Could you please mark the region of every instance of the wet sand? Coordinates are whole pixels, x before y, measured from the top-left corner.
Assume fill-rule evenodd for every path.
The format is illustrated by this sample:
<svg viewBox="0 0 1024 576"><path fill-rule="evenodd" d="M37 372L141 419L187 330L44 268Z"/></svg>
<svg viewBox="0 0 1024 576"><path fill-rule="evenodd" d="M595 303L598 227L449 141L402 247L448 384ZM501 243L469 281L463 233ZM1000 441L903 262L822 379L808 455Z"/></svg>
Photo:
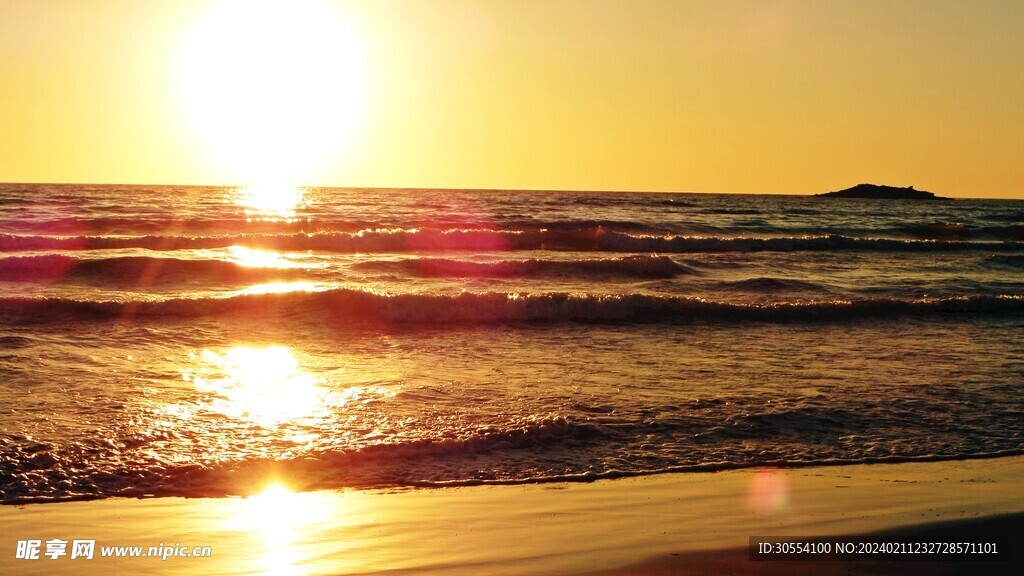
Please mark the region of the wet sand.
<svg viewBox="0 0 1024 576"><path fill-rule="evenodd" d="M582 574L656 574L985 573L1012 568L1005 563L970 564L902 562L769 562L749 560L746 547L750 536L820 537L898 531L924 534L926 529L1014 535L1022 534L1024 456L993 459L675 474L585 483L383 491L354 490L293 493L277 488L255 498L112 500L0 507L0 574L88 574L118 571L128 574ZM15 560L17 540L96 539L95 558ZM210 558L99 558L103 546L159 546L211 546Z"/></svg>

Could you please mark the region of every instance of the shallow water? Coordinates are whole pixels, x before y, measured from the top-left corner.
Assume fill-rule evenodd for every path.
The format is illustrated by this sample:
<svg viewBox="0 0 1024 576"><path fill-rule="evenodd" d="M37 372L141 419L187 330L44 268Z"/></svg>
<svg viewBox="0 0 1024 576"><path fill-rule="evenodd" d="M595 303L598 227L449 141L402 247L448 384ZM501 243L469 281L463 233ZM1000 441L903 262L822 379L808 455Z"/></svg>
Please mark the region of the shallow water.
<svg viewBox="0 0 1024 576"><path fill-rule="evenodd" d="M220 495L256 492L271 478L284 478L295 488L530 482L790 463L852 462L1020 453L1024 436L1024 241L1024 201L864 201L783 196L316 189L254 199L244 190L210 188L2 185L0 191L0 486L4 502L130 495Z"/></svg>

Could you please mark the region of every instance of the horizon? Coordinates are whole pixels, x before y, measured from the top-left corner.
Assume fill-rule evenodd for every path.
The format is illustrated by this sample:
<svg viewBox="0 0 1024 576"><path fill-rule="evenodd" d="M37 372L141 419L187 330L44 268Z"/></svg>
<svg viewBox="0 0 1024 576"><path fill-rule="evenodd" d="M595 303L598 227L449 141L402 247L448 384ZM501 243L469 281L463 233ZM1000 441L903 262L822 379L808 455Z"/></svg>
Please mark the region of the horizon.
<svg viewBox="0 0 1024 576"><path fill-rule="evenodd" d="M1024 147L1024 79L1015 71L1024 57L1024 38L1015 32L1024 21L1024 5L1007 0L972 3L957 0L823 4L803 0L682 4L655 0L626 4L572 0L502 4L459 0L362 3L347 0L162 2L155 0L48 1L0 0L0 75L0 180L25 183L122 182L128 184L208 185L203 182L315 187L731 193L805 195L831 191L837 182L913 183L920 189L960 198L1024 198L1024 172L1017 158Z"/></svg>
<svg viewBox="0 0 1024 576"><path fill-rule="evenodd" d="M931 200L988 200L1003 201L1024 200L1023 198L984 196L968 196L946 195L923 190L914 185L898 186L862 182L842 189L808 193L786 192L701 191L693 190L632 190L610 189L567 189L545 188L488 188L425 186L398 187L390 186L314 185L296 185L289 188L299 190L322 190L421 191L481 192L494 193L511 192L522 193L584 193L631 194L730 195L741 196L776 196L821 197L828 193L850 189L860 186L875 186L898 189L911 189L921 192L931 192L936 196ZM172 188L176 187L193 188L246 189L247 184L189 184L114 182L0 182L0 186L94 186Z"/></svg>

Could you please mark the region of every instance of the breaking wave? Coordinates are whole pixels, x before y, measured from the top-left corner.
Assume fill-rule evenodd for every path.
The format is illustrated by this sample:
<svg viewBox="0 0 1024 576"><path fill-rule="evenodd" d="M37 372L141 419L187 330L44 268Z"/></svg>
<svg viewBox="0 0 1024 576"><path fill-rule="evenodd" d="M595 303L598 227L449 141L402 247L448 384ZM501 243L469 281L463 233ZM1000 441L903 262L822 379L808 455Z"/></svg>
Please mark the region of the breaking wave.
<svg viewBox="0 0 1024 576"><path fill-rule="evenodd" d="M606 423L551 416L529 418L504 427L482 427L462 436L400 439L349 447L314 450L293 456L275 457L255 455L241 459L198 460L194 462L142 463L92 447L62 448L17 437L5 439L0 457L0 504L18 504L118 497L215 497L242 494L263 488L266 477L288 477L299 489L430 487L575 482L673 472L708 472L757 466L796 467L816 465L944 460L1015 455L1023 451L994 441L985 450L968 453L932 451L926 443L905 448L904 453L827 446L816 451L755 451L731 453L714 449L705 433L692 436L696 444L686 443L691 431L707 425L696 419L689 423L646 421ZM808 434L830 439L856 428L844 411L804 409L779 413L763 411L727 420L710 432L720 439L742 441L767 435ZM484 461L492 463L545 454L562 454L582 445L597 448L607 445L610 449L655 434L679 450L661 454L639 454L619 461L627 466L574 464L557 471L539 464L516 472L499 466L486 473L470 473Z"/></svg>
<svg viewBox="0 0 1024 576"><path fill-rule="evenodd" d="M292 276L303 270L299 269L245 266L222 260L202 260L141 256L126 256L89 259L63 255L41 255L0 258L0 281L51 282L68 279L94 279L107 283L130 282L171 282L200 278L222 281L249 281Z"/></svg>
<svg viewBox="0 0 1024 576"><path fill-rule="evenodd" d="M189 318L243 313L248 314L303 313L332 318L344 322L369 322L431 324L543 322L676 322L716 320L779 322L835 320L922 315L985 314L1016 315L1024 313L1024 295L982 295L916 299L882 298L746 304L714 301L691 297L638 294L597 295L558 293L525 294L488 292L482 293L463 292L455 295L402 293L396 294L343 288L318 291L302 291L210 297L98 301L57 298L0 298L0 315L26 322L136 318Z"/></svg>
<svg viewBox="0 0 1024 576"><path fill-rule="evenodd" d="M759 277L742 280L722 282L718 285L722 288L735 290L770 293L783 292L829 292L828 288L816 283L802 280L770 277Z"/></svg>
<svg viewBox="0 0 1024 576"><path fill-rule="evenodd" d="M894 231L905 233L917 238L939 240L964 240L974 238L1005 240L1024 240L1024 224L1012 224L997 226L983 226L975 228L971 228L962 223L956 222L950 223L939 223L912 225L897 229Z"/></svg>
<svg viewBox="0 0 1024 576"><path fill-rule="evenodd" d="M442 258L417 258L394 261L375 260L357 263L351 267L357 270L398 273L423 277L529 277L555 275L579 276L584 275L617 276L647 278L668 278L693 271L665 256L631 256L619 258L560 260L529 259L525 260L505 260L493 262L479 262Z"/></svg>
<svg viewBox="0 0 1024 576"><path fill-rule="evenodd" d="M622 233L598 227L567 230L534 229L522 231L509 231L482 229L368 229L350 233L341 232L301 234L251 234L212 236L70 236L64 237L0 234L0 251L59 250L63 251L138 248L163 251L183 249L213 249L238 245L254 248L284 250L312 250L343 253L378 252L485 251L536 250L652 253L722 252L863 250L868 251L1024 251L1024 241L908 240L830 235L791 237L768 237L664 236Z"/></svg>

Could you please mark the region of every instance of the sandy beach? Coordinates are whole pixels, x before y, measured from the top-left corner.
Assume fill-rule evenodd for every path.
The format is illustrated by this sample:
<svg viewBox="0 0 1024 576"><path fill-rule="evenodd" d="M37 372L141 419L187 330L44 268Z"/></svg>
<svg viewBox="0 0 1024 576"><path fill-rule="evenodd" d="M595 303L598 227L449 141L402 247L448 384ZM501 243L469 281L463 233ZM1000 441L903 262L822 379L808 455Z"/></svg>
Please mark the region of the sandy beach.
<svg viewBox="0 0 1024 576"><path fill-rule="evenodd" d="M214 499L119 499L3 507L0 512L3 554L0 571L11 574L82 574L115 571L134 574L488 574L809 573L846 573L849 563L757 562L747 559L746 548L750 536L814 537L865 534L891 530L918 532L938 527L996 534L1020 523L1024 500L1019 480L1024 472L1024 456L992 459L778 469L757 469L695 474L672 474L575 484L553 484L376 491L347 490L294 493L277 486L255 497ZM95 558L15 560L17 539L96 539ZM100 558L101 546L211 546L209 558ZM955 569L945 565L902 562L888 570L930 572ZM1007 563L987 563L984 572L1008 568Z"/></svg>

